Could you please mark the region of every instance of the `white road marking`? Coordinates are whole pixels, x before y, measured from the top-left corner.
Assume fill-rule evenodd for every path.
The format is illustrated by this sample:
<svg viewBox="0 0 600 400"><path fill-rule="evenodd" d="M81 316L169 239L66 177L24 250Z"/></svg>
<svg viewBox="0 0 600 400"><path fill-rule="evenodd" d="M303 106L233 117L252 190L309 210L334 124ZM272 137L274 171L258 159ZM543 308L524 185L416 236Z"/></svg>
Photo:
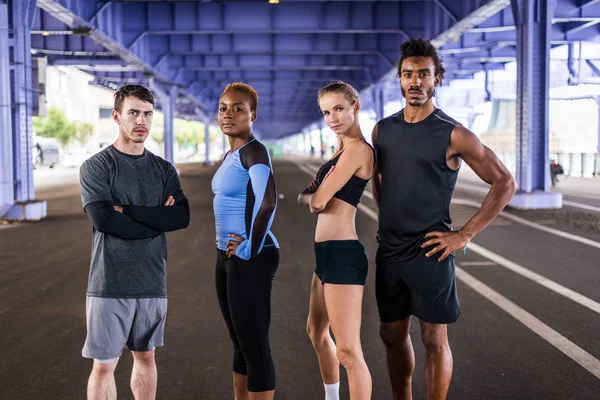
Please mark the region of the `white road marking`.
<svg viewBox="0 0 600 400"><path fill-rule="evenodd" d="M455 187L486 194L487 194L490 188L487 188L473 184L458 182ZM563 205L595 212L600 212L600 207L597 207L585 204L569 201L563 200ZM576 194L572 196L577 196ZM583 197L582 195L578 197ZM592 199L591 197L586 197Z"/></svg>
<svg viewBox="0 0 600 400"><path fill-rule="evenodd" d="M492 261L475 261L467 262L469 261L464 261L460 263L462 264L460 265L467 266L494 266L498 265L494 262Z"/></svg>
<svg viewBox="0 0 600 400"><path fill-rule="evenodd" d="M541 275L513 262L474 243L470 242L468 248L472 251L495 263L551 290L569 299L586 307L595 312L600 314L600 303L597 302L566 287Z"/></svg>
<svg viewBox="0 0 600 400"><path fill-rule="evenodd" d="M555 292L600 314L600 303L593 300L541 275L534 272L495 253L480 246L472 242L468 245L470 250L499 265L539 284ZM504 212L500 214L503 218L511 219L525 225L560 236L584 243L594 247L600 248L600 243L528 221ZM481 204L470 200L452 199L454 203L480 208ZM377 222L377 215L375 211L361 203L360 209ZM298 165L304 171L308 173L308 169L305 169Z"/></svg>
<svg viewBox="0 0 600 400"><path fill-rule="evenodd" d="M553 228L542 225L511 214L504 211L502 211L499 216L530 227L542 231L590 246L600 249L600 243L593 240L576 235ZM458 204L479 208L481 207L481 203L470 200L467 200L453 197L452 202Z"/></svg>
<svg viewBox="0 0 600 400"><path fill-rule="evenodd" d="M595 376L600 379L600 361L556 331L525 310L520 307L472 276L457 266L456 267L456 275L458 279L500 308L569 357Z"/></svg>
<svg viewBox="0 0 600 400"><path fill-rule="evenodd" d="M531 314L481 282L457 266L456 273L458 279L503 310L587 370L595 376L600 379L600 361ZM474 243L470 243L470 249L495 263L504 267L576 302L600 314L600 304L580 294L498 255ZM377 222L377 214L367 206L360 204L360 209ZM312 175L309 169L298 165L304 171ZM528 224L537 225L526 220Z"/></svg>

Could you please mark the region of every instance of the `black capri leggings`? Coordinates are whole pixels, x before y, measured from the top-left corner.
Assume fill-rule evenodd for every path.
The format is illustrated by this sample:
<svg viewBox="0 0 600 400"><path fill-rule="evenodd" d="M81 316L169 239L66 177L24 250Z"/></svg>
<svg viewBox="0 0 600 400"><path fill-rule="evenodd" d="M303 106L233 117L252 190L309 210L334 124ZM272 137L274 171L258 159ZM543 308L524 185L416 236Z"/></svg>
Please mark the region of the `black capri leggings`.
<svg viewBox="0 0 600 400"><path fill-rule="evenodd" d="M248 392L263 392L275 389L275 369L270 350L269 337L269 331L271 315L271 293L272 283L279 264L279 249L273 246L264 248L257 256L246 261L234 256L228 259L224 251L218 250L215 279L218 301L234 347L233 362L233 372L248 376Z"/></svg>

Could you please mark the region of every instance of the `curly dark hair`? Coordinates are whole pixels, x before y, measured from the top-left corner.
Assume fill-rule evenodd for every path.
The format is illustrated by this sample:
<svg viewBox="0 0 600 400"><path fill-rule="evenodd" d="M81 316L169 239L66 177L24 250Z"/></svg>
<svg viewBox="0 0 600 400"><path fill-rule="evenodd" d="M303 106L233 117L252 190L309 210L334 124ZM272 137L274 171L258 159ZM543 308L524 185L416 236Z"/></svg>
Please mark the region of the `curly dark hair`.
<svg viewBox="0 0 600 400"><path fill-rule="evenodd" d="M126 85L121 87L114 95L114 110L120 113L122 110L122 108L125 98L132 96L151 104L154 105L154 98L152 94L146 87L139 85Z"/></svg>
<svg viewBox="0 0 600 400"><path fill-rule="evenodd" d="M399 49L401 56L397 69L398 76L401 76L402 63L406 58L413 57L429 57L433 59L435 69L434 74L440 77L440 86L444 77L445 69L442 64L442 59L438 56L436 48L430 42L430 41L423 38L412 38L402 43Z"/></svg>

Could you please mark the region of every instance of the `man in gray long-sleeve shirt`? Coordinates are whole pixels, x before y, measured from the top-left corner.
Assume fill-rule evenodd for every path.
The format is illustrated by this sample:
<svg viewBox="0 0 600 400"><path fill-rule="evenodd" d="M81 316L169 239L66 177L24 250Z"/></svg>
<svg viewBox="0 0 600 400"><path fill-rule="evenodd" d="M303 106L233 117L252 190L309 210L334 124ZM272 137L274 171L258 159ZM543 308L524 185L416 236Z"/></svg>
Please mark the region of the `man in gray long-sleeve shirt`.
<svg viewBox="0 0 600 400"><path fill-rule="evenodd" d="M95 359L87 390L88 399L116 399L114 371L124 346L133 352L134 362L131 380L131 388L136 398L154 399L158 382L153 349L162 345L167 308L166 277L167 243L164 232L185 228L189 225L190 214L188 201L182 190L176 170L170 163L146 150L143 145L151 129L154 99L148 89L135 85L127 85L120 88L115 95L113 118L119 127L119 135L115 143L88 159L80 169L81 191L83 206L93 225L92 253L86 303L87 337L82 353L83 357Z"/></svg>

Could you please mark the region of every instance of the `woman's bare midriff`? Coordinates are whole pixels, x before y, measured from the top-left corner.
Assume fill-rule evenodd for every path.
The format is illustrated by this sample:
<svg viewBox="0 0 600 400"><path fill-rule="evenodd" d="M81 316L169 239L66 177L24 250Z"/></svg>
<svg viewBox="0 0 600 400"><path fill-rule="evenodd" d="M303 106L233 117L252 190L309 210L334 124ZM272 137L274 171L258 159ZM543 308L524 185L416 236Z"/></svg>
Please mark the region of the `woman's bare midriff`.
<svg viewBox="0 0 600 400"><path fill-rule="evenodd" d="M322 242L332 240L359 240L355 228L355 222L356 208L349 204L336 198L332 198L328 203L326 208L318 214L318 218L315 233L315 242Z"/></svg>

